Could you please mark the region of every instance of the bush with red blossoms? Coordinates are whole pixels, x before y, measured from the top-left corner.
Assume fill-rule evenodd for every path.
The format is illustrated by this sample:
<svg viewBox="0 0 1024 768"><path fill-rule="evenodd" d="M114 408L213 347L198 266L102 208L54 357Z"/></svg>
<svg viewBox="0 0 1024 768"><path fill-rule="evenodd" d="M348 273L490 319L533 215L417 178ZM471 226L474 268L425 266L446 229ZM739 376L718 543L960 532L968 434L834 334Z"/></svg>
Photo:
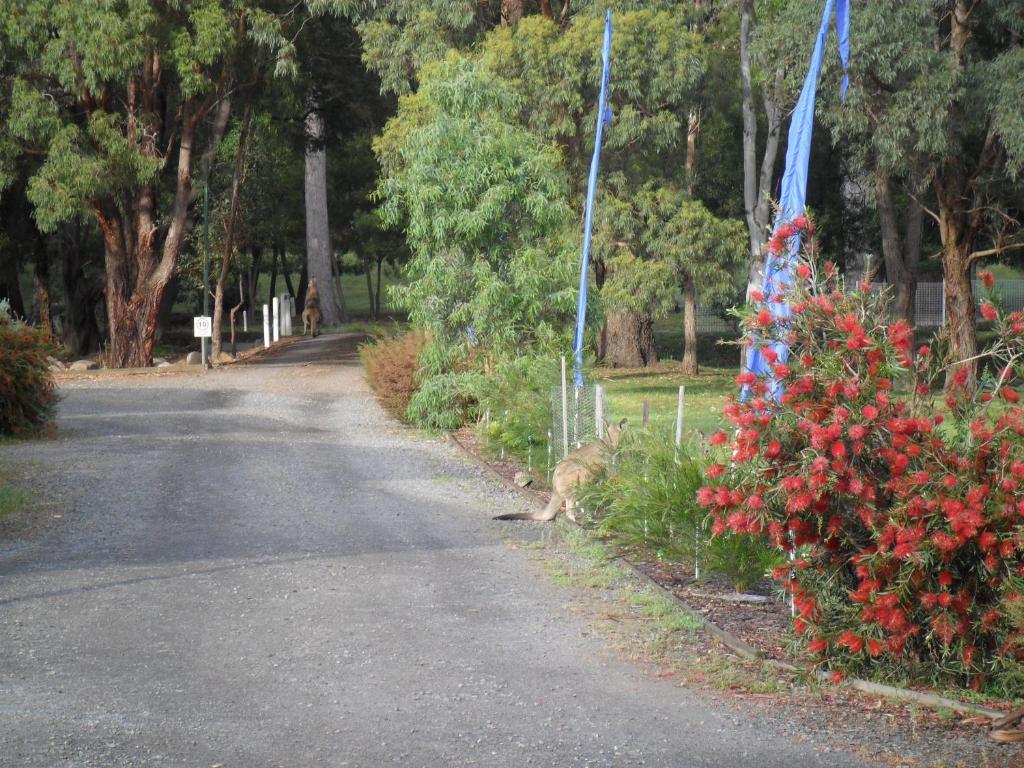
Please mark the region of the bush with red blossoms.
<svg viewBox="0 0 1024 768"><path fill-rule="evenodd" d="M987 276L983 315L992 320L995 333L976 392L966 391L962 373L943 394L934 386L946 363L939 349L915 348L913 331L905 321L890 321L886 296L864 284L847 293L834 265L817 266L807 221L794 228L806 239L787 298L794 314L785 325L763 310L777 296L766 295L741 313L746 343L760 346L785 389L778 401L768 395L767 382L747 372L737 378L753 392L748 401L730 403L725 412L734 429L711 440L723 445L723 462L711 466L697 498L713 517L713 530L765 537L795 559L774 574L795 601L794 631L830 667L861 674L907 675L980 686L1024 654L1020 628L1008 620L1006 606L1022 599L1024 588L1024 410L1018 402L1024 367L1024 313L1002 314ZM780 360L767 346L780 339L789 345L789 360Z"/></svg>

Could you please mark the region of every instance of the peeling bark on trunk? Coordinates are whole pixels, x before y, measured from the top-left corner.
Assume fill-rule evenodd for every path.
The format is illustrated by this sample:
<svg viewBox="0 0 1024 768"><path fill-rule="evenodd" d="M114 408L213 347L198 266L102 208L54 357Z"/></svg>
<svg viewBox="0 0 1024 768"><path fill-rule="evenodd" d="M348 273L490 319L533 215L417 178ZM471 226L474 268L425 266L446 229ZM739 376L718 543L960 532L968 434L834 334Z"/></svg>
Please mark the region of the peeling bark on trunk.
<svg viewBox="0 0 1024 768"><path fill-rule="evenodd" d="M371 259L368 255L364 255L362 259L364 268L364 272L366 281L371 319L371 320L377 320L374 288L373 288Z"/></svg>
<svg viewBox="0 0 1024 768"><path fill-rule="evenodd" d="M106 304L110 342L107 364L117 368L150 366L162 296L176 264L188 222L192 188L193 141L198 119L187 104L183 109L182 125L178 152L174 198L167 216L167 229L160 247L158 241L157 193L153 185L142 185L129 201L129 216L111 197L92 201L93 211L103 235L106 275ZM157 156L160 151L154 136L134 137L130 126L128 138L138 141L146 155ZM145 108L155 108L153 92L140 94ZM158 78L158 63L147 64L147 78ZM129 108L135 110L134 88L129 88Z"/></svg>
<svg viewBox="0 0 1024 768"><path fill-rule="evenodd" d="M321 313L323 326L334 326L348 321L344 298L334 279L333 266L333 252L330 241L327 198L327 166L326 153L323 143L323 121L316 104L311 102L305 123L306 137L305 162L305 203L307 259L309 278L315 278L321 289Z"/></svg>
<svg viewBox="0 0 1024 768"><path fill-rule="evenodd" d="M684 280L682 288L684 320L684 342L681 371L684 375L695 376L699 373L697 346L697 328L696 315L697 307L695 282L692 278L688 277Z"/></svg>
<svg viewBox="0 0 1024 768"><path fill-rule="evenodd" d="M53 329L51 319L49 254L45 243L41 237L37 239L35 261L33 276L33 285L35 296L35 305L36 323L49 339L53 339Z"/></svg>
<svg viewBox="0 0 1024 768"><path fill-rule="evenodd" d="M523 0L501 0L500 17L500 22L502 27L514 25L520 21L523 15Z"/></svg>
<svg viewBox="0 0 1024 768"><path fill-rule="evenodd" d="M654 342L653 320L638 312L620 311L612 311L607 315L605 363L617 367L636 368L650 366L657 362L657 355Z"/></svg>

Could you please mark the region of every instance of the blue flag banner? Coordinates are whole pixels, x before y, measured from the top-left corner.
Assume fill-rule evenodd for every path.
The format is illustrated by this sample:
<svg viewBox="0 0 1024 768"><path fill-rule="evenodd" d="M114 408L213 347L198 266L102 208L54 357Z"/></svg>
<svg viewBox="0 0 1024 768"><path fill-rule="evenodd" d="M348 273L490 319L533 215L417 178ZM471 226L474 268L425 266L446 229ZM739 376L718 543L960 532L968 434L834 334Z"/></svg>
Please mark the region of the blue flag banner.
<svg viewBox="0 0 1024 768"><path fill-rule="evenodd" d="M791 222L804 213L815 108L816 91L834 6L840 60L846 73L849 62L849 0L826 0L808 71L790 124L784 172L780 197L780 209L776 217L773 233L778 233L783 226L792 229ZM777 254L769 253L766 259L763 293L767 308L776 322L786 325L792 315L788 302L772 300L784 295L793 284L796 255L800 246L800 237L798 233L788 238L785 248ZM748 371L768 381L770 395L777 399L782 393L782 387L774 377L769 358L785 363L789 353L788 345L778 341L768 345L772 351L765 355L763 347L753 346L748 357ZM844 75L841 92L844 101L848 85L848 75ZM747 384L740 393L744 400L750 396L750 388Z"/></svg>
<svg viewBox="0 0 1024 768"><path fill-rule="evenodd" d="M597 116L596 134L588 184L585 210L582 253L574 347L574 381L576 388L584 385L582 370L589 272L589 258L592 235L592 219L604 129L611 121L611 111L607 101L610 78L610 61L612 30L611 11L607 10L602 51L602 75Z"/></svg>

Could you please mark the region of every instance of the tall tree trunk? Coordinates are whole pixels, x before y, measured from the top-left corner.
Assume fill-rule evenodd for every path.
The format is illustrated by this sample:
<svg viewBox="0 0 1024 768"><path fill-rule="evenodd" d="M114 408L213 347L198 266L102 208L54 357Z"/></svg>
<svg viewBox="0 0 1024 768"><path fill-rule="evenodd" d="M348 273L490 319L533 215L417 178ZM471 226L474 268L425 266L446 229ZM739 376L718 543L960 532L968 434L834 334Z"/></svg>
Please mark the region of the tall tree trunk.
<svg viewBox="0 0 1024 768"><path fill-rule="evenodd" d="M60 253L61 265L61 280L64 296L64 310L62 326L62 343L77 358L101 349L102 336L96 317L97 306L103 298L102 284L86 274L86 260L83 253L82 226L80 218L76 217L61 228L55 242Z"/></svg>
<svg viewBox="0 0 1024 768"><path fill-rule="evenodd" d="M247 287L246 294L248 298L249 307L252 312L256 309L257 298L257 289L261 272L262 250L260 246L252 245L250 248L251 266L247 273ZM251 319L255 316L250 314Z"/></svg>
<svg viewBox="0 0 1024 768"><path fill-rule="evenodd" d="M697 326L696 317L697 307L695 282L691 276L687 275L683 281L682 289L684 320L684 344L681 370L684 375L695 376L699 374L697 347Z"/></svg>
<svg viewBox="0 0 1024 768"><path fill-rule="evenodd" d="M271 276L268 291L268 299L267 304L272 307L273 299L276 294L277 279L278 273L278 264L282 257L279 252L284 250L275 245L272 248L272 265Z"/></svg>
<svg viewBox="0 0 1024 768"><path fill-rule="evenodd" d="M323 121L315 101L311 100L305 123L306 138L305 157L305 199L307 262L309 276L316 279L321 291L322 326L333 326L348 321L343 295L333 278L333 254L330 242L327 199L327 163L323 137L324 130Z"/></svg>
<svg viewBox="0 0 1024 768"><path fill-rule="evenodd" d="M14 315L24 318L26 314L20 283L20 271L18 261L10 254L7 258L0 257L0 300L7 299Z"/></svg>
<svg viewBox="0 0 1024 768"><path fill-rule="evenodd" d="M769 196L777 158L783 118L781 104L783 94L784 74L782 67L777 67L771 94L765 89L763 101L767 122L767 137L759 171L757 161L757 121L754 99L750 44L756 22L754 8L754 0L741 0L740 51L740 67L742 91L744 188L744 204L750 244L747 296L748 301L751 291L760 289L763 283L764 247L767 241L771 212Z"/></svg>
<svg viewBox="0 0 1024 768"><path fill-rule="evenodd" d="M684 273L682 277L682 285L684 324L684 345L682 359L682 371L685 375L694 376L698 375L698 358L696 317L697 295L696 285L691 273ZM689 117L687 148L685 165L687 174L687 192L692 197L696 163L697 143L700 127L700 111L693 110Z"/></svg>
<svg viewBox="0 0 1024 768"><path fill-rule="evenodd" d="M371 259L368 254L364 254L362 258L368 294L369 305L371 320L376 320L375 298L372 277L372 272Z"/></svg>
<svg viewBox="0 0 1024 768"><path fill-rule="evenodd" d="M962 187L958 180L963 175L954 171L951 180L936 179L942 249L945 309L950 357L954 363L967 361L952 367L947 374L946 387L951 388L958 373L965 376L964 383L969 392L973 392L976 385L977 362L973 359L977 354L975 307L971 277L971 254L980 223L981 212L969 210L970 202L968 197L960 193Z"/></svg>
<svg viewBox="0 0 1024 768"><path fill-rule="evenodd" d="M36 240L33 280L33 285L35 296L35 306L36 322L39 328L43 330L48 338L53 338L53 328L51 318L49 253L46 242L42 237L37 235Z"/></svg>
<svg viewBox="0 0 1024 768"><path fill-rule="evenodd" d="M189 206L192 196L193 141L198 120L189 103L184 106L178 152L174 198L166 218L167 228L161 247L156 244L159 237L156 188L150 184L140 186L129 202L129 215L123 215L121 207L111 198L97 199L93 204L93 211L102 232L105 252L107 317L110 340L108 364L115 368L151 366L158 317L163 293L176 265L189 219ZM156 157L160 151L154 136L141 140L144 154ZM129 105L134 109L134 96L129 88Z"/></svg>
<svg viewBox="0 0 1024 768"><path fill-rule="evenodd" d="M304 308L308 285L308 266L306 262L303 262L301 268L298 287L297 291L295 295L296 299L296 307L300 308Z"/></svg>
<svg viewBox="0 0 1024 768"><path fill-rule="evenodd" d="M215 365L219 364L222 342L222 328L224 305L224 291L235 249L234 237L239 205L241 185L244 177L246 148L252 119L253 109L249 104L244 117L237 147L232 179L229 210L225 227L225 240L220 273L216 284L215 293L214 312L212 322L211 359ZM232 310L232 346L234 346L234 330L233 326L234 312Z"/></svg>
<svg viewBox="0 0 1024 768"><path fill-rule="evenodd" d="M287 264L287 254L282 251L282 273L288 293L293 299L297 299L297 293L292 280L290 269Z"/></svg>
<svg viewBox="0 0 1024 768"><path fill-rule="evenodd" d="M374 294L373 307L373 312L374 320L379 319L381 311L382 275L383 256L379 256L376 260L376 289Z"/></svg>
<svg viewBox="0 0 1024 768"><path fill-rule="evenodd" d="M521 19L523 15L523 0L501 0L500 19L501 27L516 25Z"/></svg>
<svg viewBox="0 0 1024 768"><path fill-rule="evenodd" d="M890 174L879 167L876 172L876 198L881 230L883 259L887 277L895 292L894 314L912 324L914 320L916 290L923 222L923 212L919 202L912 197L907 206L904 234L900 235L898 214Z"/></svg>
<svg viewBox="0 0 1024 768"><path fill-rule="evenodd" d="M654 342L653 319L638 312L615 310L607 314L605 362L613 366L635 368L650 366L657 362L657 355Z"/></svg>

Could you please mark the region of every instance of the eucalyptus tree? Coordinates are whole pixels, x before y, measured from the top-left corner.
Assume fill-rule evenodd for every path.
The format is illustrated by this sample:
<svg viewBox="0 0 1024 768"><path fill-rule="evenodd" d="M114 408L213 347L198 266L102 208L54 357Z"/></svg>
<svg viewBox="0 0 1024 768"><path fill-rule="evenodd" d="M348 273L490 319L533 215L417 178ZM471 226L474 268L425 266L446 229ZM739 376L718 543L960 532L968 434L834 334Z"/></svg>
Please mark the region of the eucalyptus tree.
<svg viewBox="0 0 1024 768"><path fill-rule="evenodd" d="M0 9L4 22L0 36L5 52L19 63L3 103L3 157L30 151L43 159L27 190L40 227L47 232L81 214L95 219L103 235L110 360L114 366L142 366L151 362L160 305L189 230L196 196L195 174L202 176L214 156L228 119L240 63L263 57L273 75L286 76L295 72L294 39L306 15L344 11L349 3L314 0L297 5L221 0L148 2L125 0L83 3L75 0L1 0Z"/></svg>
<svg viewBox="0 0 1024 768"><path fill-rule="evenodd" d="M435 359L451 361L478 344L484 358L522 353L536 345L568 340L575 308L573 269L575 257L569 238L572 216L566 201L567 185L558 151L516 123L522 98L475 61L453 54L422 69L420 90L401 99L398 113L375 144L384 169L378 192L386 222L404 227L411 254L406 270L408 282L395 291L395 298L408 310L411 323L431 333Z"/></svg>
<svg viewBox="0 0 1024 768"><path fill-rule="evenodd" d="M1024 167L1024 123L1020 107L1024 100L1024 19L1019 1L1006 0L978 3L967 0L933 0L915 3L881 0L854 8L850 90L845 104L840 105L834 88L823 90L820 114L873 183L882 237L882 249L890 281L897 285L900 313L910 314L914 276L923 232L937 231L945 284L946 330L951 362L973 361L977 353L974 300L971 279L973 268L979 261L1019 253L1024 244L1020 221L1024 200L1020 175ZM777 36L790 35L814 16L816 3L790 2L777 21ZM967 386L974 387L974 362L964 366ZM787 48L788 41L780 40L775 48Z"/></svg>

